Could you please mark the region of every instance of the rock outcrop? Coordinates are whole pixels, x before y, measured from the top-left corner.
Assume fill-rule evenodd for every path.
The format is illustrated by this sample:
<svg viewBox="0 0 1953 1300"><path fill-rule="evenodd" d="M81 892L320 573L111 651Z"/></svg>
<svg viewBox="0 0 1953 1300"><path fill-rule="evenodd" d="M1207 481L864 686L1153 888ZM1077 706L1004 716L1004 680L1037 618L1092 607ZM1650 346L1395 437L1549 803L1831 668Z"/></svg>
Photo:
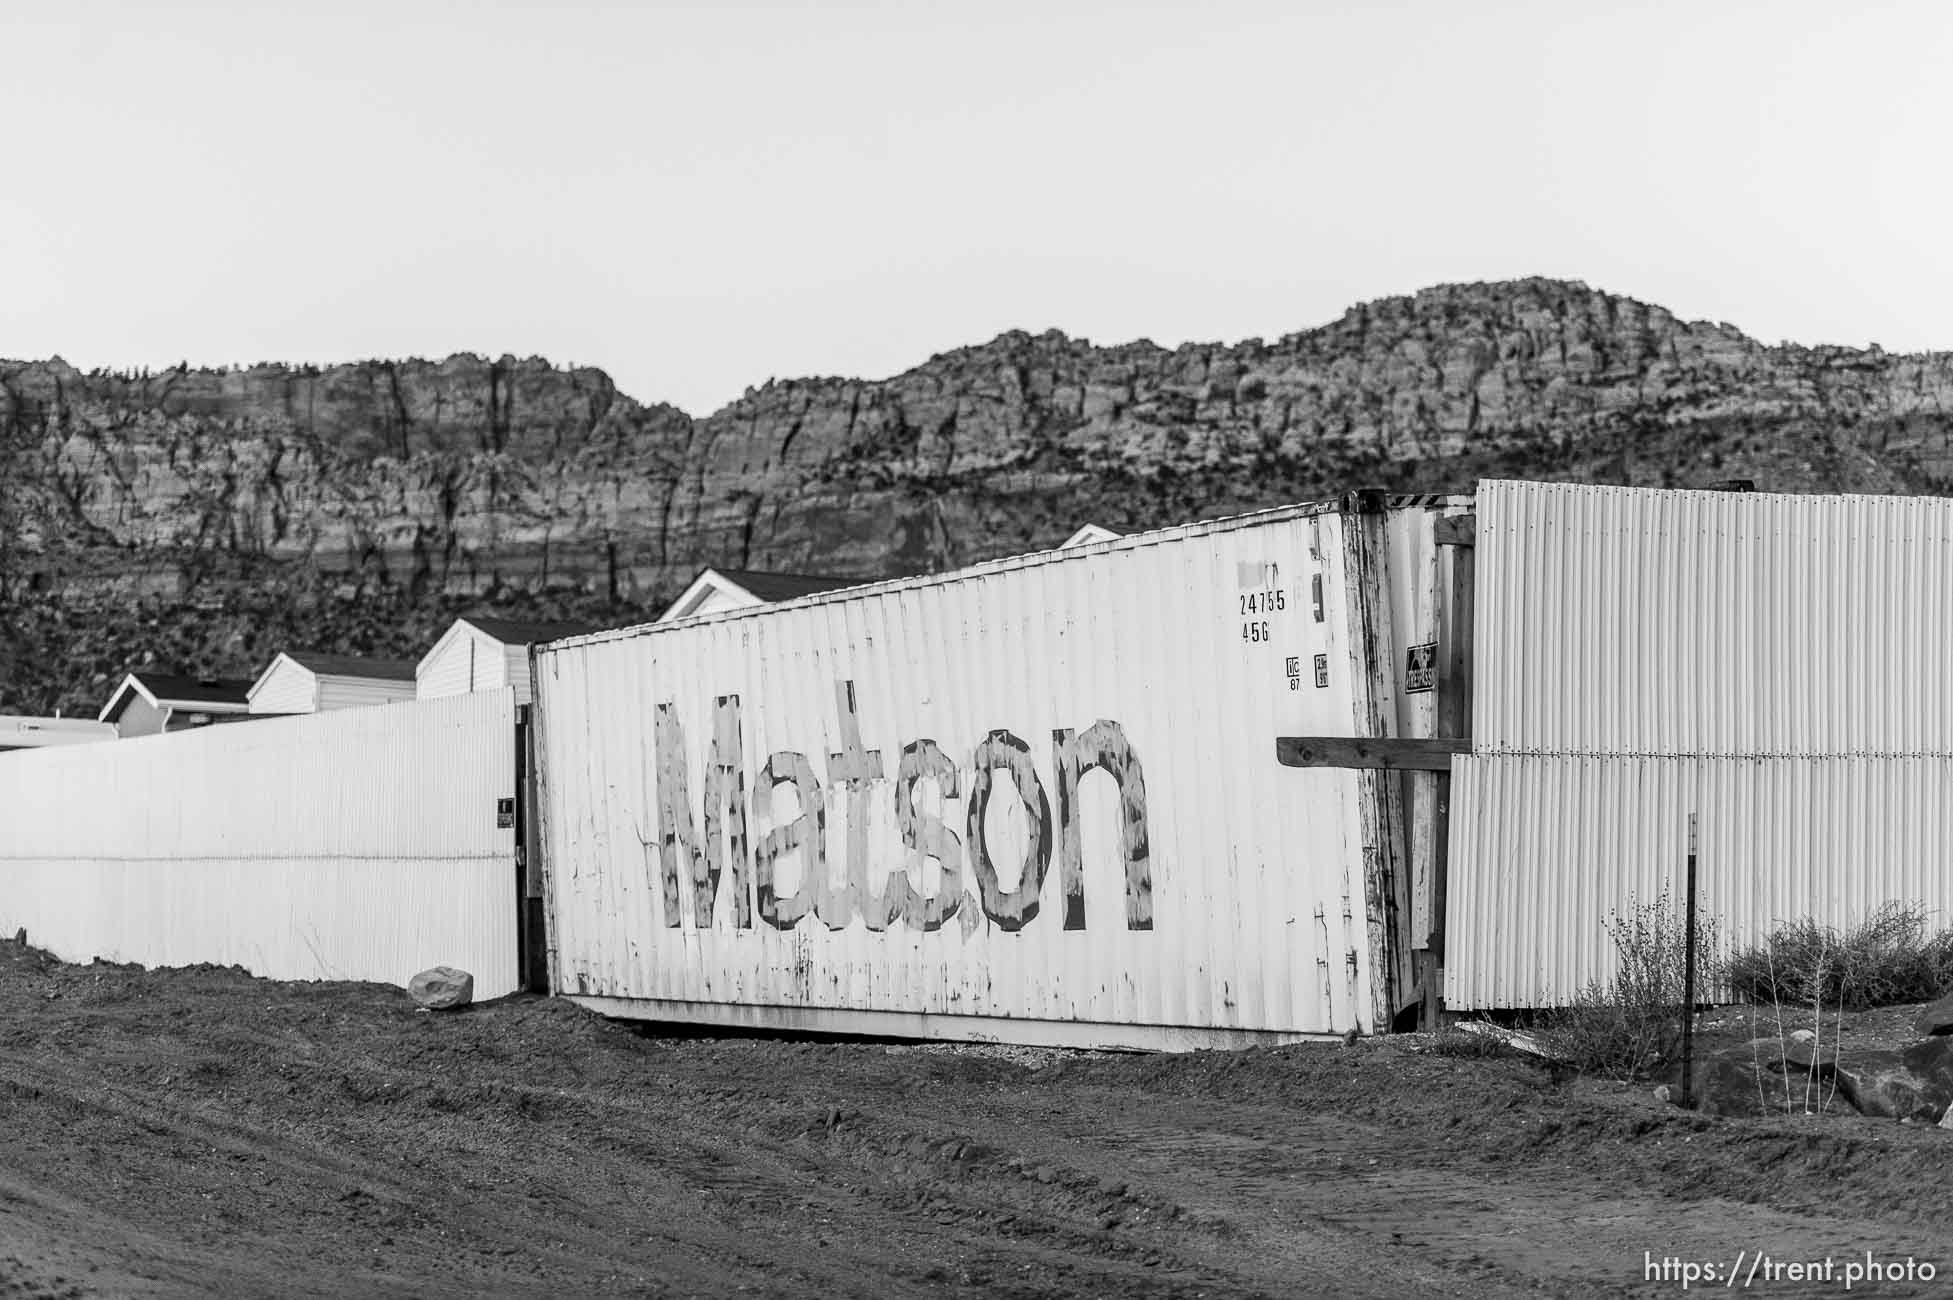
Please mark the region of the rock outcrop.
<svg viewBox="0 0 1953 1300"><path fill-rule="evenodd" d="M1934 1124L1953 1111L1953 1037L1928 1037L1897 1050L1858 1048L1841 1051L1835 1041L1820 1045L1792 1039L1762 1039L1714 1051L1696 1064L1691 1087L1696 1106L1705 1114L1742 1115L1821 1113L1846 1106L1861 1115Z"/></svg>
<svg viewBox="0 0 1953 1300"><path fill-rule="evenodd" d="M1913 1023L1915 1031L1923 1036L1948 1035L1953 1033L1953 995L1948 995L1925 1007L1916 1015Z"/></svg>
<svg viewBox="0 0 1953 1300"><path fill-rule="evenodd" d="M1682 486L1747 476L1767 490L1941 491L1953 477L1953 356L1762 345L1728 326L1685 322L1658 308L1562 281L1448 286L1359 306L1335 323L1265 344L1099 347L1058 334L1010 333L883 381L816 379L769 383L705 419L623 396L603 373L509 358L87 375L59 361L0 362L0 712L94 709L113 674L145 661L192 672L251 673L278 647L417 654L447 615L464 608L546 617L641 619L703 564L877 576L929 571L1056 543L1087 519L1117 528L1155 526L1334 493L1359 483L1422 491L1465 490L1480 476L1522 476Z"/></svg>

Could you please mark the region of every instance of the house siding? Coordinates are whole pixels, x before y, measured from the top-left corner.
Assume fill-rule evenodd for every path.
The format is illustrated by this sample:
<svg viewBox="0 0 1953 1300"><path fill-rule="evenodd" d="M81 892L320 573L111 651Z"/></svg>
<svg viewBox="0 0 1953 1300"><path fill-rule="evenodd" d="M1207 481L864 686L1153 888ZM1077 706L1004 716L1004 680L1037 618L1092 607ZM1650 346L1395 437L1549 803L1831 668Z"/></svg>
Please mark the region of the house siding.
<svg viewBox="0 0 1953 1300"><path fill-rule="evenodd" d="M164 731L167 713L131 690L128 703L114 719L120 734L123 738L157 734Z"/></svg>
<svg viewBox="0 0 1953 1300"><path fill-rule="evenodd" d="M311 671L289 659L282 659L265 677L250 698L249 705L251 713L290 714L317 712L316 677Z"/></svg>
<svg viewBox="0 0 1953 1300"><path fill-rule="evenodd" d="M440 644L421 666L416 678L416 696L421 699L446 698L485 688L480 676L484 657L483 638L466 628L456 627Z"/></svg>
<svg viewBox="0 0 1953 1300"><path fill-rule="evenodd" d="M529 655L530 647L526 644L508 644L496 643L500 651L502 680L496 686L505 685L513 689L515 704L520 705L530 704L533 695Z"/></svg>
<svg viewBox="0 0 1953 1300"><path fill-rule="evenodd" d="M750 608L760 603L743 592L731 591L715 586L696 606L684 612L683 617L697 617L726 611Z"/></svg>
<svg viewBox="0 0 1953 1300"><path fill-rule="evenodd" d="M402 680L322 675L318 677L318 711L363 707L410 701L415 698L415 682Z"/></svg>

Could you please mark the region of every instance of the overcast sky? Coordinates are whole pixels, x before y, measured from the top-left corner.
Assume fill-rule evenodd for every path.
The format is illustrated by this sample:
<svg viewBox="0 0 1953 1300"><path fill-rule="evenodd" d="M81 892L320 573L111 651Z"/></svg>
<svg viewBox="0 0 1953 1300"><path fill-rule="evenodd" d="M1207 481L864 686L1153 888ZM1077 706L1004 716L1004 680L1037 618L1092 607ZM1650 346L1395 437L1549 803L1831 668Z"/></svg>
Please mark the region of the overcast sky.
<svg viewBox="0 0 1953 1300"><path fill-rule="evenodd" d="M1083 3L337 3L329 5L66 3L4 9L6 147L0 181L0 357L62 356L82 367L513 353L604 367L632 395L706 414L770 377L890 374L1008 329L1058 329L1099 342L1268 339L1331 321L1351 304L1444 282L1540 275L1571 278L1776 340L1953 349L1953 10L1941 2L1489 2Z"/></svg>

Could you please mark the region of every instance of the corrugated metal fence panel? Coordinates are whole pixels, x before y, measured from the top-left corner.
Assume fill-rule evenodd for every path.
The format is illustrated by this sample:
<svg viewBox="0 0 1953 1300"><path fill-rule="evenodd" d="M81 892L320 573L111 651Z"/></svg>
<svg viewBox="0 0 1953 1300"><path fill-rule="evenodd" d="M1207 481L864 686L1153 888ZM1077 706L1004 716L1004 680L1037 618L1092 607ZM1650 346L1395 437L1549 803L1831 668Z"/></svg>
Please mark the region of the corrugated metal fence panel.
<svg viewBox="0 0 1953 1300"><path fill-rule="evenodd" d="M369 978L402 984L419 969L445 961L474 973L478 997L498 996L516 988L513 830L497 827L497 800L514 796L512 701L505 693L277 719L7 757L0 769L0 931L25 927L34 941L70 959L106 958L155 965L236 962L267 978Z"/></svg>
<svg viewBox="0 0 1953 1300"><path fill-rule="evenodd" d="M1276 735L1352 733L1340 517L1298 512L1245 528L1185 530L808 602L560 643L537 653L547 828L558 988L599 997L1304 1032L1370 1027L1369 975L1353 773L1282 768L1272 754ZM675 879L664 884L659 853L673 837L710 836L703 808L714 732L744 794L748 855L784 826L807 826L795 789L762 776L803 762L818 782L826 865L813 914L781 928L764 920L765 893L725 867L708 923L701 923L682 844ZM1104 720L1136 757L1123 782L1088 766L1070 799L1054 732L1080 735ZM991 773L987 814L969 822L978 745L997 763L1022 743L1029 809L1004 770ZM1082 867L1082 929L1069 924L1061 861L1076 842ZM786 899L803 894L805 848L780 853L776 889ZM1050 873L1027 905L1019 864L1049 843ZM891 923L880 908L902 881L921 901ZM1151 883L1129 891L1126 848L1142 846ZM978 884L975 840L998 862L992 889ZM924 901L956 910L930 929ZM1316 686L1315 655L1332 665L1327 686ZM1325 591L1323 621L1314 618L1314 577ZM1150 916L1150 928L1132 928L1129 905ZM898 823L914 775L913 819ZM932 842L950 861L905 846Z"/></svg>
<svg viewBox="0 0 1953 1300"><path fill-rule="evenodd" d="M1953 753L1953 536L1953 500L1915 497L1793 496L1487 481L1479 487L1475 751L1674 754Z"/></svg>
<svg viewBox="0 0 1953 1300"><path fill-rule="evenodd" d="M1669 758L1493 755L1460 758L1453 766L1452 865L1444 1000L1452 1010L1561 1005L1590 980L1606 980L1617 966L1606 917L1667 892L1679 901L1684 881L1687 815L1699 817L1698 889L1702 911L1720 918L1727 942L1757 942L1778 922L1804 917L1842 927L1889 901L1923 904L1943 922L1953 909L1953 760L1945 756L1746 758Z"/></svg>

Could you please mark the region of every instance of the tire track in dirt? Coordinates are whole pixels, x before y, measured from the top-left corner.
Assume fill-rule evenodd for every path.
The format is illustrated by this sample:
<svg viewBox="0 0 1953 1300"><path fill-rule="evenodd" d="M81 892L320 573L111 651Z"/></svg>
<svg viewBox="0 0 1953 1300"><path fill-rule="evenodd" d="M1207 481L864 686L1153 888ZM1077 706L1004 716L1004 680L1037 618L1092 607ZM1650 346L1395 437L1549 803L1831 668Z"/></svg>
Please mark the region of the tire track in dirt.
<svg viewBox="0 0 1953 1300"><path fill-rule="evenodd" d="M1455 1277L1497 1269L1555 1294L1669 1294L1678 1284L1645 1280L1648 1255L1731 1264L1740 1252L1783 1260L1859 1258L1953 1260L1953 1234L1900 1228L1846 1215L1819 1218L1711 1198L1695 1201L1618 1193L1597 1171L1547 1171L1531 1165L1503 1174L1406 1167L1402 1140L1382 1129L1355 1121L1231 1103L1212 1104L1191 1115L1134 1103L1129 1093L1106 1090L1097 1098L1103 1122L1082 1130L1054 1116L1066 1139L1176 1187L1179 1200L1199 1214L1225 1215L1226 1234L1260 1255L1323 1260L1311 1230L1327 1227L1343 1234L1355 1276L1382 1251L1401 1261L1420 1256ZM1879 1296L1945 1295L1947 1282L1880 1285ZM1773 1282L1770 1295L1830 1295L1839 1284ZM1355 1279L1347 1294L1370 1293ZM1072 1097L1090 1111L1092 1096Z"/></svg>
<svg viewBox="0 0 1953 1300"><path fill-rule="evenodd" d="M482 1276L435 1288L442 1294L475 1295L507 1286L498 1266L514 1241L539 1258L540 1272L600 1272L603 1279L632 1277L655 1255L661 1287L710 1289L737 1272L763 1273L778 1261L753 1257L750 1241L725 1232L710 1218L680 1214L666 1215L653 1232L619 1233L619 1199L673 1208L696 1201L705 1182L744 1182L756 1187L778 1187L787 1172L777 1168L721 1179L698 1177L716 1156L701 1157L701 1148L644 1159L643 1145L621 1134L614 1153L591 1152L580 1163L581 1177L574 1188L557 1181L541 1195L526 1197L485 1184L475 1162L456 1170L454 1157L494 1160L498 1152L448 1150L441 1177L426 1177L383 1151L342 1149L195 1109L136 1098L118 1089L13 1062L0 1067L10 1091L68 1113L123 1126L123 1136L162 1146L175 1181L197 1186L200 1167L229 1160L252 1162L256 1185L297 1184L317 1193L302 1217L368 1225L388 1247L400 1236L429 1254L429 1236L453 1239L433 1245L441 1268L463 1272L485 1265ZM846 1295L859 1270L794 1269L794 1282ZM190 1232L201 1249L235 1252L243 1215L220 1216L220 1232ZM841 1217L847 1204L819 1186L802 1187L802 1207ZM425 1207L450 1204L457 1189L468 1194L466 1217L430 1215ZM281 1234L256 1233L267 1254L287 1248ZM125 1235L124 1246L145 1246L145 1240ZM384 1286L387 1274L374 1271L369 1280ZM223 1290L221 1277L201 1278ZM603 1195L606 1188L624 1191L623 1197ZM201 1271L213 1273L208 1254Z"/></svg>
<svg viewBox="0 0 1953 1300"><path fill-rule="evenodd" d="M1029 1088L977 1112L964 1111L956 1124L931 1123L932 1112L882 1110L869 1139L881 1161L900 1164L901 1152L952 1171L917 1177L915 1185L924 1190L947 1183L950 1191L925 1192L925 1203L952 1205L960 1216L992 1223L1016 1239L1047 1242L1057 1254L1102 1253L1121 1274L1170 1278L1176 1286L1228 1295L1399 1297L1408 1294L1537 1295L1535 1286L1508 1287L1455 1266L1453 1261L1404 1254L1379 1269L1375 1236L1334 1223L1323 1215L1243 1214L1242 1194L1294 1193L1291 1169L1246 1180L1232 1167L1210 1168L1231 1143L1252 1147L1258 1155L1270 1145L1206 1126L1194 1140L1155 1144L1147 1139L1175 1131L1171 1121L1125 1123L1087 1106L1088 1125L1075 1113L1065 1118ZM1326 1194L1308 1171L1318 1203Z"/></svg>
<svg viewBox="0 0 1953 1300"><path fill-rule="evenodd" d="M1801 1256L1842 1246L1953 1259L1944 1230L1896 1205L1889 1218L1825 1215L1795 1182L1763 1186L1778 1208L1683 1199L1688 1163L1619 1144L1630 1140L1731 1157L1733 1129L1578 1101L1522 1065L1424 1061L1388 1045L1170 1058L662 1036L613 1027L565 1003L518 997L446 1017L417 1014L399 991L358 985L276 985L224 971L155 972L20 963L18 946L0 943L0 1242L0 1296L52 1297L86 1276L93 1295L544 1295L1160 1297L1671 1295L1677 1285L1642 1285L1639 1252L1778 1246ZM1938 1148L1821 1148L1788 1131L1761 1139L1792 1169L1831 1179L1849 1158L1881 1161L1878 1178L1910 1178ZM1621 1177L1574 1166L1597 1153L1637 1157Z"/></svg>
<svg viewBox="0 0 1953 1300"><path fill-rule="evenodd" d="M828 1267L794 1269L787 1290L817 1287L829 1294L889 1294L890 1259L941 1260L993 1290L1001 1265L978 1216L931 1214L926 1224L888 1211L898 1201L875 1166L835 1160L827 1143L811 1141L805 1129L783 1140L767 1138L766 1129L798 1124L810 1110L803 1098L782 1097L734 1143L673 1133L674 1111L703 1122L708 1129L748 1101L742 1091L713 1088L667 1091L663 1108L618 1093L560 1088L519 1090L588 1115L587 1129L605 1133L604 1152L585 1150L574 1190L558 1184L544 1201L507 1208L465 1172L456 1182L469 1193L471 1231L442 1255L441 1267L466 1271L464 1254L507 1240L548 1241L542 1264L588 1273L593 1262L609 1259L620 1273L641 1262L646 1249L637 1238L621 1250L614 1231L620 1198L673 1210L697 1200L724 1232L659 1232L662 1282L721 1282L729 1274L762 1275L780 1259L833 1250L824 1225L873 1223L889 1249L868 1260L844 1250ZM452 1191L400 1168L376 1163L372 1152L349 1153L296 1135L327 1120L287 1121L283 1132L193 1103L172 1103L53 1068L16 1061L0 1069L12 1092L94 1126L119 1125L111 1145L162 1145L176 1182L196 1185L199 1165L230 1159L254 1162L257 1183L301 1182L325 1194L327 1218L338 1218L332 1202L352 1199L362 1218L399 1233L425 1224L399 1222L393 1215ZM1047 1283L1100 1278L1133 1295L1154 1289L1125 1270L1080 1269L1056 1249L1032 1261ZM798 1216L814 1240L780 1243L777 1224L760 1234L759 1258L753 1258L750 1219L777 1219L783 1211ZM954 1277L941 1264L916 1269L916 1280L935 1292ZM401 1080L417 1072L350 1060L344 1069ZM701 1259L697 1269L686 1269L673 1250ZM477 1289L473 1281L462 1281L455 1293ZM284 1249L277 1238L264 1240L266 1249ZM686 1221L683 1211L668 1215L666 1223ZM448 1167L464 1152L449 1150ZM478 1160L504 1153L473 1152Z"/></svg>

